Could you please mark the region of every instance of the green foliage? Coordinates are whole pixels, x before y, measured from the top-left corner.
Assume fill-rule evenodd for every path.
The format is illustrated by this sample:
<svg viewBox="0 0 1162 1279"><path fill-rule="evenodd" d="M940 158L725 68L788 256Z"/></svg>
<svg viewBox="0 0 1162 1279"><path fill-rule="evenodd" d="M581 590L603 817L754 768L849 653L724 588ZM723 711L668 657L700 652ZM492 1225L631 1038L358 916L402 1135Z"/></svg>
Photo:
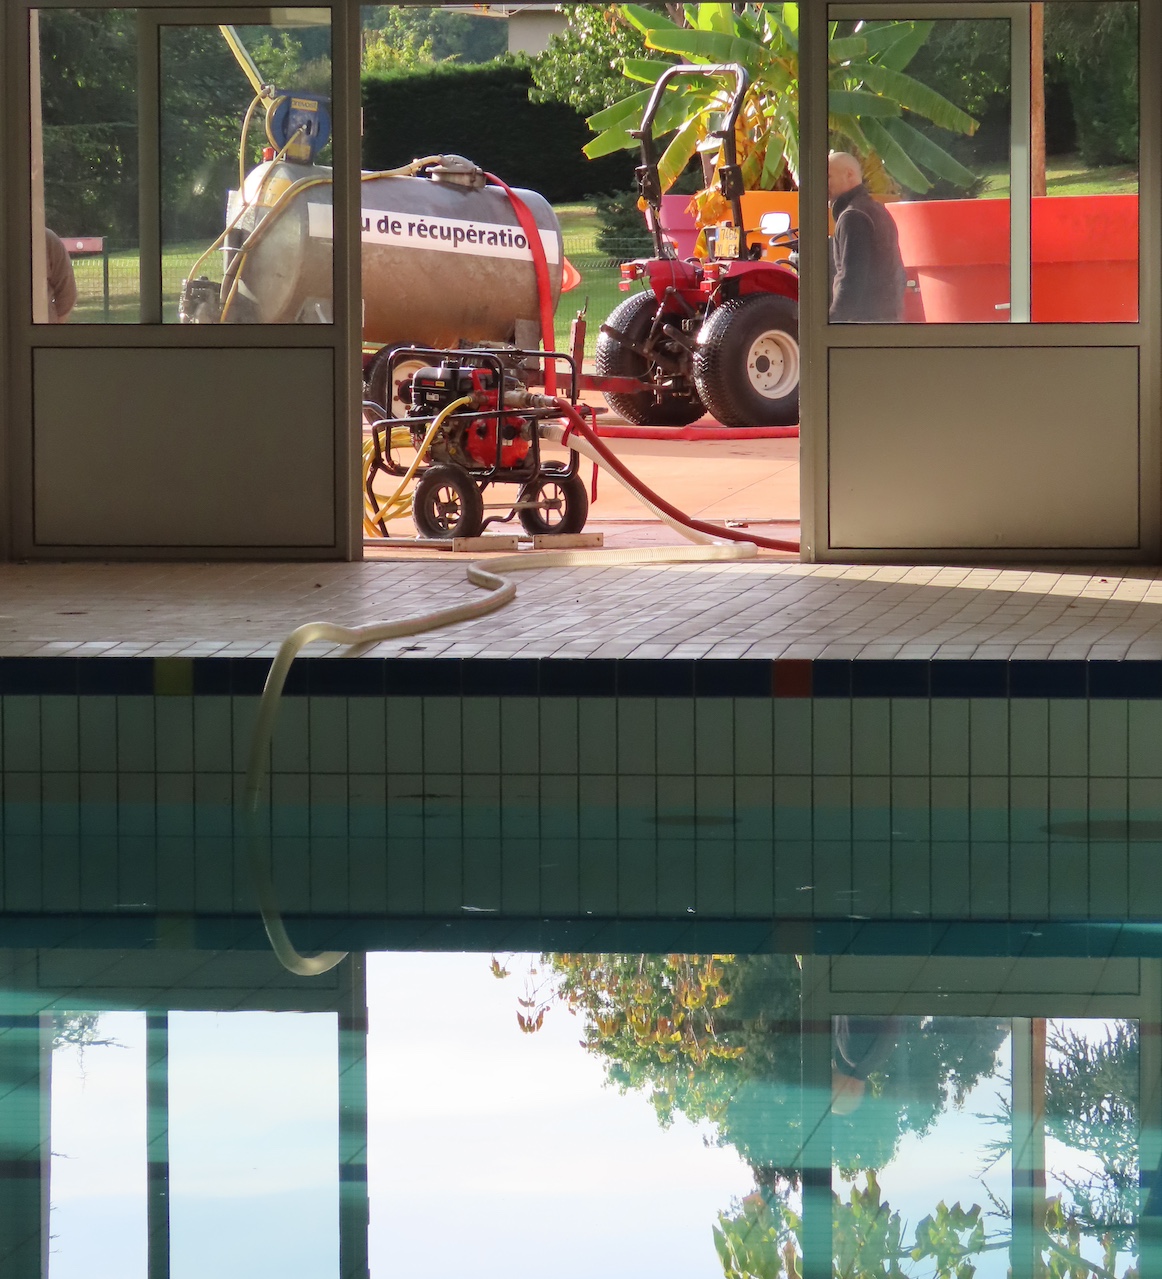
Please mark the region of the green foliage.
<svg viewBox="0 0 1162 1279"><path fill-rule="evenodd" d="M533 101L560 101L587 115L611 105L625 94L625 81L621 68L623 59L644 57L646 50L643 34L625 19L617 5L580 4L567 9L568 27L550 38L548 48L530 62L535 86L531 96Z"/></svg>
<svg viewBox="0 0 1162 1279"><path fill-rule="evenodd" d="M834 145L861 155L871 188L885 191L895 184L923 194L937 178L968 187L974 176L931 137L918 133L908 118L927 121L944 130L972 134L977 121L950 101L905 72L932 27L931 21L889 21L832 23L829 32L829 128ZM751 84L735 133L745 188L765 190L799 186L799 103L798 4L685 4L680 25L636 5L623 5L622 12L644 35L646 48L667 56L663 59L630 61L623 67L628 78L651 85L674 60L696 63L737 62L746 68ZM691 77L671 85L654 127L657 134L675 133L659 165L664 191L699 150L713 155L715 168L723 159L713 134L727 102L721 81ZM585 150L592 157L637 144L630 133L639 120L647 93L642 91L589 118L597 137ZM699 219L705 226L726 214L725 202L709 186L700 201Z"/></svg>
<svg viewBox="0 0 1162 1279"><path fill-rule="evenodd" d="M636 191L628 191L592 196L592 202L601 224L596 237L597 250L615 259L628 259L652 254L654 247L653 237L646 227L640 210Z"/></svg>
<svg viewBox="0 0 1162 1279"><path fill-rule="evenodd" d="M1138 5L1107 0L1102 3L1060 3L1046 6L1046 43L1052 60L1056 62L1070 92L1079 150L1086 165L1106 165L1138 162Z"/></svg>
<svg viewBox="0 0 1162 1279"><path fill-rule="evenodd" d="M448 11L439 7L417 6L377 5L362 8L362 22L365 34L363 71L368 72L386 70L396 66L412 66L427 62L457 61L466 64L484 63L505 53L507 46L507 30L505 22L482 16ZM375 64L366 60L369 46L377 50ZM392 56L393 51L400 53L398 59Z"/></svg>
<svg viewBox="0 0 1162 1279"><path fill-rule="evenodd" d="M1072 1213L1087 1229L1109 1234L1122 1244L1133 1234L1139 1210L1139 1044L1137 1023L1117 1020L1100 1042L1066 1025L1055 1025L1048 1040L1049 1069L1046 1074L1046 1130L1068 1147L1094 1157L1102 1171L1083 1178L1063 1178L1073 1200Z"/></svg>
<svg viewBox="0 0 1162 1279"><path fill-rule="evenodd" d="M449 152L461 153L509 183L537 191L553 202L575 201L595 190L613 190L627 186L632 178L633 159L620 155L601 162L587 163L580 152L587 134L583 118L568 105L556 102L533 103L528 99L532 80L528 65L503 62L476 66L442 63L419 69L363 77L364 122L363 163L369 169L391 168L420 155Z"/></svg>
<svg viewBox="0 0 1162 1279"><path fill-rule="evenodd" d="M135 15L129 10L87 10L45 10L39 15L46 215L47 223L63 235L104 235L112 245L136 243L138 218L136 65L137 39Z"/></svg>
<svg viewBox="0 0 1162 1279"><path fill-rule="evenodd" d="M915 1244L909 1256L916 1261L930 1259L934 1262L937 1279L972 1279L976 1267L969 1262L968 1257L980 1254L986 1248L986 1236L979 1204L965 1211L958 1202L950 1210L942 1200L933 1214L924 1217L916 1227Z"/></svg>

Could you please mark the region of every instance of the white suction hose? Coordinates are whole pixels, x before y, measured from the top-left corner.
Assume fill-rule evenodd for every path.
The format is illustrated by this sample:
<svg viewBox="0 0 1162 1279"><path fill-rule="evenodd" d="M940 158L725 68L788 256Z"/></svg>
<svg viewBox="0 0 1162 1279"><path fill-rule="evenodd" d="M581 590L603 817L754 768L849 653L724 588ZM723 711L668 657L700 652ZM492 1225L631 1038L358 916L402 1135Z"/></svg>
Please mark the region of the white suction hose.
<svg viewBox="0 0 1162 1279"><path fill-rule="evenodd" d="M258 823L262 788L265 781L274 726L287 674L295 658L307 644L322 641L349 645L349 657L379 642L413 635L480 617L504 607L516 596L516 586L501 575L544 568L725 561L754 557L758 550L746 543L728 545L711 542L693 547L663 547L640 550L558 551L523 553L491 560L487 568L475 561L467 566L468 582L488 592L486 596L415 617L351 628L325 622L308 623L296 629L283 641L266 680L253 733L247 773L244 812L247 847L262 919L275 956L288 971L303 976L320 975L344 960L346 953L331 951L304 957L293 945L286 931L270 874L268 850Z"/></svg>

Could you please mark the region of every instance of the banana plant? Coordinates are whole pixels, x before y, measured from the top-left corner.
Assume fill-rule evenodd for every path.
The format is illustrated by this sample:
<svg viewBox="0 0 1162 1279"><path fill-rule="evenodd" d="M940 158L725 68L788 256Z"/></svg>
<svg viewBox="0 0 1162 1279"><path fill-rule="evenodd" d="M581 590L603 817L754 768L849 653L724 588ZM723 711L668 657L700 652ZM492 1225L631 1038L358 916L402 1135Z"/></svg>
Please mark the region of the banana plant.
<svg viewBox="0 0 1162 1279"><path fill-rule="evenodd" d="M638 126L651 86L675 59L691 64L741 63L752 81L735 129L738 154L746 190L793 190L799 187L799 5L789 2L747 4L737 10L731 3L693 3L684 5L685 26L635 4L618 6L623 17L643 34L646 47L669 58L626 59L621 69L629 80L648 86L588 118L588 125L597 135L583 150L591 158L637 145L630 131ZM933 177L967 188L975 176L907 118L915 116L952 132L972 135L978 122L905 71L933 27L932 20L889 20L830 25L828 45L829 132L833 146L860 156L869 188L879 194L895 194L903 187L920 195L930 191ZM728 86L713 78L688 77L674 84L659 109L654 132L673 135L658 165L663 191L669 189L697 153L703 153L708 185L694 200L700 226L715 223L728 212L712 176L722 160L720 142L713 135L726 109Z"/></svg>

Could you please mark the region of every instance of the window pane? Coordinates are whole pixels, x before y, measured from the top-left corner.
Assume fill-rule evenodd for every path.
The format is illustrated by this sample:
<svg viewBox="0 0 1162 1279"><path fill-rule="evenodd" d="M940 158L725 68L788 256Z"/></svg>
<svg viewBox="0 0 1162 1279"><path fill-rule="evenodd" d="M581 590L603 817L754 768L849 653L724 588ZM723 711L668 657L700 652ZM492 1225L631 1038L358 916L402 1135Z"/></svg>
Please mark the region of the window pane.
<svg viewBox="0 0 1162 1279"><path fill-rule="evenodd" d="M37 285L32 293L34 322L134 323L139 319L138 218L137 35L135 10L42 10L31 15L30 46L32 81L32 260Z"/></svg>
<svg viewBox="0 0 1162 1279"><path fill-rule="evenodd" d="M1076 1250L1088 1261L1120 1276L1138 1269L1139 1158L1139 1023L1133 1020L1052 1019L1045 1023L1044 1051L1046 1237L1040 1252L1050 1271L1060 1260L1062 1251Z"/></svg>
<svg viewBox="0 0 1162 1279"><path fill-rule="evenodd" d="M1044 6L1043 38L1044 90L1044 188L1039 188L1037 150L1034 146L1032 216L1032 319L1037 322L1136 322L1139 314L1138 213L1138 5L1119 1L1110 3L1052 3ZM1036 137L1037 99L1035 78L1033 98Z"/></svg>
<svg viewBox="0 0 1162 1279"><path fill-rule="evenodd" d="M867 1269L878 1274L881 1261L905 1275L930 1276L940 1249L967 1249L964 1260L989 1279L1006 1279L1012 1201L1009 1112L1012 1065L1011 1038L1008 1021L960 1017L843 1016L832 1020L833 1083L831 1121L835 1273L844 1277ZM854 1256L864 1264L853 1272Z"/></svg>
<svg viewBox="0 0 1162 1279"><path fill-rule="evenodd" d="M52 1055L49 1279L145 1279L147 1266L146 1095L146 1018L140 1012L106 1012L98 1014L57 1013Z"/></svg>
<svg viewBox="0 0 1162 1279"><path fill-rule="evenodd" d="M1007 322L1010 302L1010 170L1011 38L1007 19L849 21L835 25L831 44L829 197L832 208L832 322Z"/></svg>
<svg viewBox="0 0 1162 1279"><path fill-rule="evenodd" d="M240 55L236 58L222 29L216 26L169 26L161 30L163 313L165 320L207 323L331 323L333 312L330 143L331 29L319 23L319 10L279 9L277 24L234 28L229 35ZM256 96L241 63L249 58L266 90Z"/></svg>
<svg viewBox="0 0 1162 1279"><path fill-rule="evenodd" d="M257 1275L309 1275L314 1279L336 1279L338 1272L338 1077L337 1018L332 1014L179 1012L171 1014L169 1036L170 1208L172 1279L250 1279Z"/></svg>

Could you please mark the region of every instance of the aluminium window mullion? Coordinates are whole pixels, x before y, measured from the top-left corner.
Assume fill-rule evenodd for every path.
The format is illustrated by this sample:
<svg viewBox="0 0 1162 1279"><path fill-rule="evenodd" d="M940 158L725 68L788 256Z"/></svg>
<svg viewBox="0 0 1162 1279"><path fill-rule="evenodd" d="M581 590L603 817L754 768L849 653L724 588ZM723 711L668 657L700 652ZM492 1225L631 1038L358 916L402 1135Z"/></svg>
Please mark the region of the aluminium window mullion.
<svg viewBox="0 0 1162 1279"><path fill-rule="evenodd" d="M137 15L138 50L137 63L138 91L139 275L140 324L162 324L161 189L160 164L160 24L156 11L139 9Z"/></svg>

